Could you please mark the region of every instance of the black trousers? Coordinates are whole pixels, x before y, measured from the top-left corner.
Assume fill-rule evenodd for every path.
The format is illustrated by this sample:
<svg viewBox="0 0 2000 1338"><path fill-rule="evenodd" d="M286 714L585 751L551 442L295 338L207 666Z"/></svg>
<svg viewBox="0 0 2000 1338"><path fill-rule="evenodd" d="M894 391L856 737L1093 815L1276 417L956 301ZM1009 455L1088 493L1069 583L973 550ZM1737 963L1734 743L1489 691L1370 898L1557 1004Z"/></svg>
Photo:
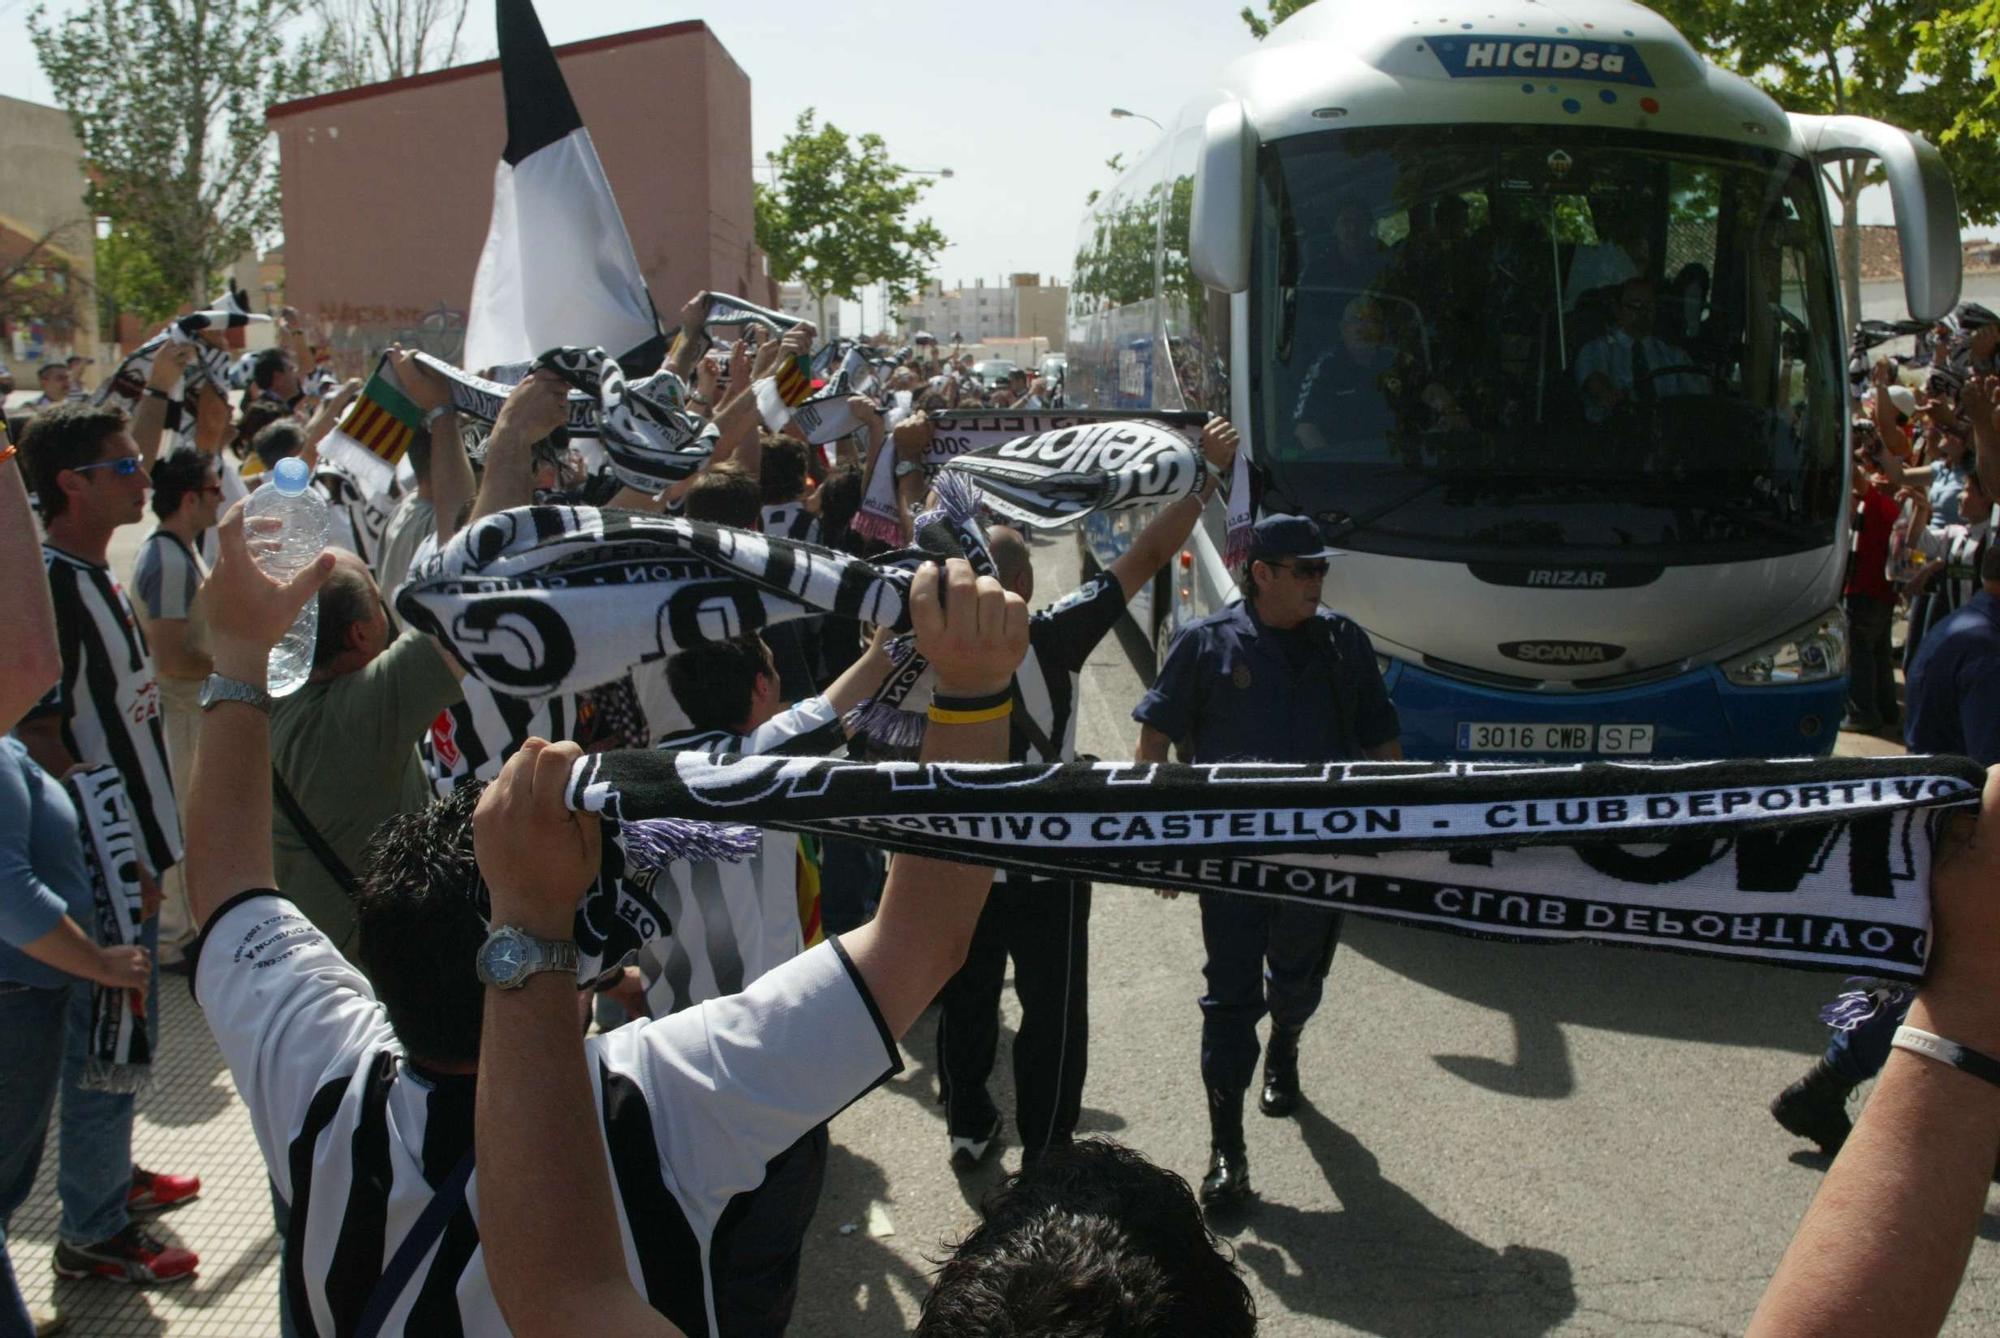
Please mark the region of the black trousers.
<svg viewBox="0 0 2000 1338"><path fill-rule="evenodd" d="M1859 724L1871 727L1895 726L1901 717L1896 697L1891 631L1895 606L1863 595L1847 595L1845 601L1850 627L1850 662L1849 711Z"/></svg>
<svg viewBox="0 0 2000 1338"><path fill-rule="evenodd" d="M966 962L940 993L941 1014L937 1031L937 1063L950 1134L978 1138L992 1129L997 1110L986 1087L997 1052L1000 998L1007 958L1012 957L1022 1018L1012 1051L1017 1103L1017 1128L1024 1152L1031 1154L1071 1140L1080 1116L1088 1047L1088 924L1091 890L1087 882L1043 881L1032 883L995 883L985 905Z"/></svg>

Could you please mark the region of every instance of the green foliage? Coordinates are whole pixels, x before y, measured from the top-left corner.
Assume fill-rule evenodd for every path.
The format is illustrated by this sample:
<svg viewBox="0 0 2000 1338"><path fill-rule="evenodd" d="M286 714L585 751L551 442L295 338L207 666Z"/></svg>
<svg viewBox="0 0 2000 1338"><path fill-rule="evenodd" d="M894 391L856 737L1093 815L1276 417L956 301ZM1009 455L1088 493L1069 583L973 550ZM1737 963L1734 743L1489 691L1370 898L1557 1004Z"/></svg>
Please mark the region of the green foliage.
<svg viewBox="0 0 2000 1338"><path fill-rule="evenodd" d="M149 326L176 314L187 304L186 279L162 270L156 256L135 238L130 228L114 226L109 236L98 241L95 254L96 289L99 308L99 329L107 339L113 335L117 314L127 311L139 317L143 326Z"/></svg>
<svg viewBox="0 0 2000 1338"><path fill-rule="evenodd" d="M857 300L864 286L885 283L894 304L911 301L947 240L928 219L911 220L911 213L930 183L891 162L883 138L871 133L852 138L832 124L818 125L814 108L799 115L794 131L769 161L776 167L776 183L756 186L755 239L768 258L773 276L782 282L798 282L822 297Z"/></svg>
<svg viewBox="0 0 2000 1338"><path fill-rule="evenodd" d="M196 303L207 298L210 277L280 223L277 174L263 115L269 104L316 91L331 35L297 46L287 44L282 31L298 14L298 0L93 0L60 20L38 6L28 23L38 57L78 135L91 173L87 204L96 215L108 216L152 267Z"/></svg>
<svg viewBox="0 0 2000 1338"><path fill-rule="evenodd" d="M1260 41L1267 37L1272 27L1311 4L1314 0L1268 0L1268 18L1260 18L1247 4L1239 14L1254 37Z"/></svg>
<svg viewBox="0 0 2000 1338"><path fill-rule="evenodd" d="M1956 78L1969 85L1969 95L1961 101L1951 122L1937 137L1948 153L1966 145L2000 143L2000 0L1971 0L1963 5L1939 5L1934 16L1916 22L1916 68L1927 77Z"/></svg>

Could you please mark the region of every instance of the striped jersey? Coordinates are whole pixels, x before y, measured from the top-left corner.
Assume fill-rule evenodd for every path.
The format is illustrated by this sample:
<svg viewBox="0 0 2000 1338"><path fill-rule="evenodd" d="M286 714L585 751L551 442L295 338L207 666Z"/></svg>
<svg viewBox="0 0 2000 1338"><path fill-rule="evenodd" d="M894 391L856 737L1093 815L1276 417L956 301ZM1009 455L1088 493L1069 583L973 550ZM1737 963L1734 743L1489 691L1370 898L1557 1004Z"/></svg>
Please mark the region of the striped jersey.
<svg viewBox="0 0 2000 1338"><path fill-rule="evenodd" d="M386 1263L473 1144L474 1078L426 1071L406 1057L367 981L292 904L271 891L237 895L210 917L197 947L194 989L250 1117L273 1186L291 1209L282 1280L301 1335L352 1334ZM710 1246L779 1153L900 1069L900 1054L864 984L836 940L781 965L746 991L675 1016L631 1024L585 1041L610 1166L628 1275L655 1308L692 1337L717 1334ZM489 1286L477 1231L478 1177L475 1169L462 1203L391 1306L381 1334L447 1338L508 1332Z"/></svg>
<svg viewBox="0 0 2000 1338"><path fill-rule="evenodd" d="M1010 760L1020 762L1074 761L1080 675L1092 652L1125 612L1126 602L1121 584L1108 572L1100 572L1060 601L1030 616L1030 648L1016 674L1020 711L1035 726L1039 739L1016 718L1010 725ZM1031 881L1003 870L996 872L996 882Z"/></svg>
<svg viewBox="0 0 2000 1338"><path fill-rule="evenodd" d="M182 835L166 748L159 687L149 648L128 596L107 568L45 543L43 550L62 660L62 677L29 715L59 718L63 745L80 763L112 765L122 777L154 874L176 866L182 855Z"/></svg>
<svg viewBox="0 0 2000 1338"><path fill-rule="evenodd" d="M142 544L134 564L132 585L147 619L188 619L193 600L206 575L206 566L176 535L166 529L156 529Z"/></svg>
<svg viewBox="0 0 2000 1338"><path fill-rule="evenodd" d="M505 763L529 737L577 742L587 751L624 747L642 747L650 742L644 708L629 676L583 693L526 698L500 694L470 676L462 680L463 698L442 710L418 744L418 755L435 793L442 799L464 783L495 780Z"/></svg>
<svg viewBox="0 0 2000 1338"><path fill-rule="evenodd" d="M741 861L676 860L655 871L625 873L626 881L664 917L667 932L642 945L637 963L645 977L648 1003L655 1017L673 1013L697 1003L735 993L802 950L799 839L792 833L764 830L756 853ZM826 698L815 695L746 735L713 730L674 736L658 745L662 750L697 751L708 755L817 754L830 751L841 738L837 716Z"/></svg>

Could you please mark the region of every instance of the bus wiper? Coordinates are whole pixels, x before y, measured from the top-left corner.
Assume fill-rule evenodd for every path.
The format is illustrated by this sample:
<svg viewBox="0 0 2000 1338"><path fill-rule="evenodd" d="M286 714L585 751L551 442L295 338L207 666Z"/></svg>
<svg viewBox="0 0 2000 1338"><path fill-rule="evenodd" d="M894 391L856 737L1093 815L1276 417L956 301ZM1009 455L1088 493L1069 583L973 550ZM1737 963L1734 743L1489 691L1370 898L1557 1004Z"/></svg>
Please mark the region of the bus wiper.
<svg viewBox="0 0 2000 1338"><path fill-rule="evenodd" d="M1420 486L1385 504L1356 517L1345 511L1336 508L1317 513L1324 537L1328 543L1335 543L1373 525L1389 515L1411 504L1439 488L1447 481L1441 476L1432 476Z"/></svg>

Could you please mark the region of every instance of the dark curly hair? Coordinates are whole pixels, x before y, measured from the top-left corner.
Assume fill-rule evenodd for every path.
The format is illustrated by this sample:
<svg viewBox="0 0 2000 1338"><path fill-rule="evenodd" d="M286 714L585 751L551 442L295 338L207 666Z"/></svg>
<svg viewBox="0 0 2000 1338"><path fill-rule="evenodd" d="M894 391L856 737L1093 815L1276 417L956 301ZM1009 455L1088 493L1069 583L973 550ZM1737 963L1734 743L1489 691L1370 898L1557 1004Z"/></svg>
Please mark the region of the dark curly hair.
<svg viewBox="0 0 2000 1338"><path fill-rule="evenodd" d="M922 1338L1168 1338L1198 1334L1206 1338L1243 1338L1256 1332L1255 1303L1233 1262L1223 1254L1185 1180L1110 1140L1087 1140L1052 1150L994 1191L983 1207L983 1221L943 1263L915 1331Z"/></svg>
<svg viewBox="0 0 2000 1338"><path fill-rule="evenodd" d="M355 902L358 926L357 962L371 982L398 1038L412 1057L435 1064L470 1064L478 1060L485 993L473 967L475 955L485 938L489 899L475 861L472 818L484 783L470 783L420 811L396 815L380 826L367 849Z"/></svg>

